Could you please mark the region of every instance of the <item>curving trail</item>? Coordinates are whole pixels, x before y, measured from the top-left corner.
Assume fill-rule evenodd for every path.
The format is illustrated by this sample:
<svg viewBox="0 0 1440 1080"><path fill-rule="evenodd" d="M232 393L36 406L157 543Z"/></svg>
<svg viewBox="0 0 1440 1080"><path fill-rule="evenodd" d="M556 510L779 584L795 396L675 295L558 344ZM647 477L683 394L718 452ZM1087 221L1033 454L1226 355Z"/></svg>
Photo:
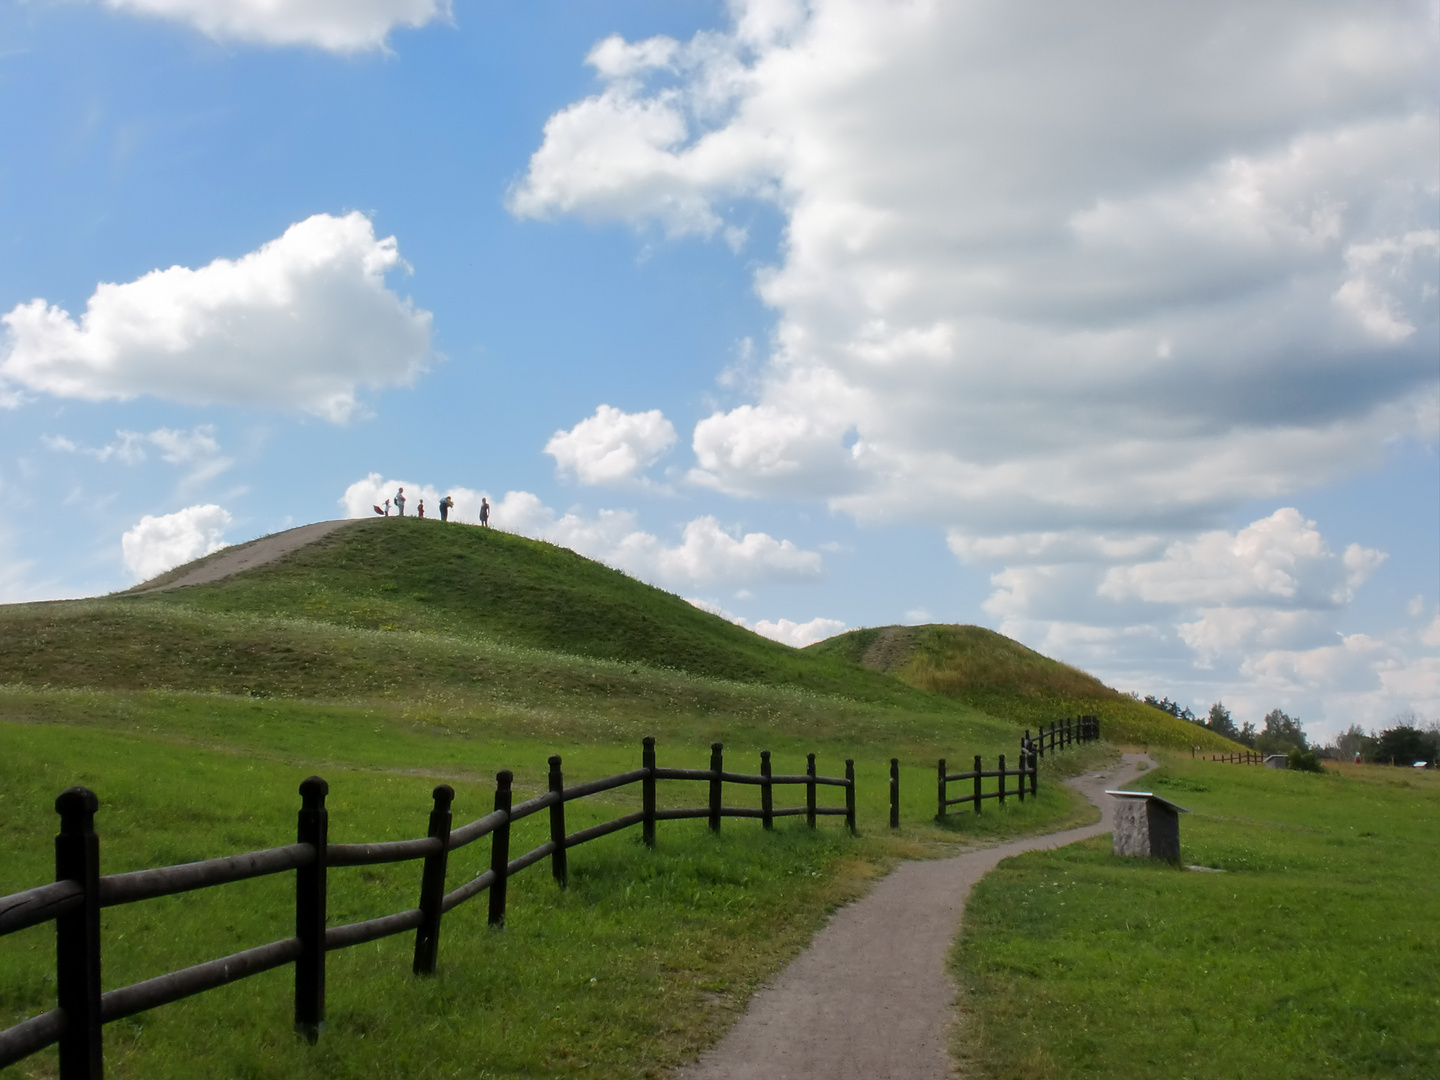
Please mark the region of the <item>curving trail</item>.
<svg viewBox="0 0 1440 1080"><path fill-rule="evenodd" d="M1055 848L1112 831L1114 800L1103 797L1104 790L1130 783L1150 761L1144 754L1126 754L1121 764L1105 772L1087 774L1068 782L1102 810L1100 823L1048 835L1030 837L944 859L903 863L862 899L839 910L805 950L754 996L746 1012L724 1038L692 1065L672 1073L672 1080L949 1080L955 1076L946 1044L957 992L944 967L971 887L1002 859L1031 850Z"/></svg>

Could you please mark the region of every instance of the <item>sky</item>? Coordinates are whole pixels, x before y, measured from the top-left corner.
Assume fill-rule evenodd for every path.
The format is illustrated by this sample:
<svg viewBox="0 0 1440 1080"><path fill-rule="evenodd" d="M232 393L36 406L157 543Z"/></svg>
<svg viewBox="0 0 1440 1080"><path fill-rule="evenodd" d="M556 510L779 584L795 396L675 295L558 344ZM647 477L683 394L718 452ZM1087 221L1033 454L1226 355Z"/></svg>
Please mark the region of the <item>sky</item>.
<svg viewBox="0 0 1440 1080"><path fill-rule="evenodd" d="M451 494L457 520L473 526L485 497L493 526L555 541L795 646L858 626L955 621L989 626L1129 692L1167 696L1200 712L1222 700L1239 723L1283 707L1320 741L1345 728L1440 716L1440 4L1424 2L885 0L20 0L0 6L0 550L0 602L105 594L228 544L334 516L369 516L403 485L411 512Z"/></svg>

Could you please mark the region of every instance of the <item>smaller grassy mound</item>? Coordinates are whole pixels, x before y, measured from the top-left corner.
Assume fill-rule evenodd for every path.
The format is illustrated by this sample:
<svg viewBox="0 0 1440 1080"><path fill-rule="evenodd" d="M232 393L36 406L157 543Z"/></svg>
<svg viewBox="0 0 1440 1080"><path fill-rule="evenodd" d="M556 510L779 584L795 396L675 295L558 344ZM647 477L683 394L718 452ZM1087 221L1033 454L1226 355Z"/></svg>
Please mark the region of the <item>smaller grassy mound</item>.
<svg viewBox="0 0 1440 1080"><path fill-rule="evenodd" d="M978 626L934 624L922 626L893 626L852 631L813 645L805 651L838 658L888 673L915 688L957 700L989 714L1031 728L1076 715L1100 716L1104 738L1117 743L1230 750L1236 748L1228 740L1119 693L1085 672L1049 658L1001 634Z"/></svg>
<svg viewBox="0 0 1440 1080"><path fill-rule="evenodd" d="M1352 765L1318 775L1181 759L1142 779L1144 785L1190 808L1181 825L1182 860L1222 872L1192 872L1155 861L1114 857L1109 837L1007 860L975 887L952 964L968 993L970 1010L954 1041L968 1074L983 1078L1111 1077L1324 1080L1357 1077L1432 1078L1440 1061L1440 1034L1434 1022L1440 997L1440 925L1429 914L1440 906L1440 776L1404 769Z"/></svg>

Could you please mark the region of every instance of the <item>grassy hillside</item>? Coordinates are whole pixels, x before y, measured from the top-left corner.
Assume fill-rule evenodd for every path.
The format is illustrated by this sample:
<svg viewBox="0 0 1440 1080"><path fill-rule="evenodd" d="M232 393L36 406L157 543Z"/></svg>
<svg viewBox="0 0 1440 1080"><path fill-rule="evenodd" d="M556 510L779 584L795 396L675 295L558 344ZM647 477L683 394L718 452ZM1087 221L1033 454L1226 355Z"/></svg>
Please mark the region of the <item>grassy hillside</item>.
<svg viewBox="0 0 1440 1080"><path fill-rule="evenodd" d="M1035 728L1059 718L1084 714L1100 716L1105 737L1116 742L1161 746L1233 749L1229 741L1137 701L1108 687L1085 672L1046 657L998 633L978 626L934 624L922 626L895 626L852 631L813 645L806 652L846 661L890 674L912 687L955 700L992 715L1003 716L1020 725Z"/></svg>
<svg viewBox="0 0 1440 1080"><path fill-rule="evenodd" d="M829 657L811 656L764 638L694 606L676 596L555 545L497 531L411 518L377 518L353 523L279 561L211 585L113 598L124 604L222 614L289 615L348 629L409 631L488 640L535 649L674 669L695 675L806 688L870 700L917 703L919 698L893 682Z"/></svg>
<svg viewBox="0 0 1440 1080"><path fill-rule="evenodd" d="M932 824L935 758L1011 752L1028 707L1076 712L1053 693L1026 698L1026 674L1012 662L991 669L987 712L938 686L914 685L842 651L790 649L747 632L667 594L559 548L491 531L395 519L357 522L281 560L210 585L0 608L0 894L42 883L52 871L55 792L78 781L98 792L105 873L273 846L293 837L296 784L313 772L331 781L332 837L338 841L397 839L422 832L432 784L454 785L458 821L488 810L496 769L513 768L521 795L543 791L547 755L560 752L572 783L636 766L641 735L657 734L664 765L703 767L712 739L725 742L728 767L754 770L758 749L772 750L777 771L801 772L809 750L827 773L856 758L861 838L787 819L772 835L742 821L713 838L700 822L675 822L652 853L631 832L604 838L572 856L573 890L561 895L538 867L515 881L506 933L489 934L476 907L447 916L440 979L412 980L404 938L334 955L329 1032L315 1049L290 1038L284 971L107 1027L108 1069L115 1076L426 1077L474 1068L478 1075L655 1077L717 1038L757 985L798 950L835 904L854 895L896 858L952 849L956 843L1063 827L1094 816L1054 779L1104 760L1107 747L1084 747L1045 762L1040 797ZM284 934L285 881L268 880L106 911L106 986L117 985ZM0 943L0 1027L52 1005L53 935L35 927ZM412 906L418 866L336 873L331 912L338 921ZM633 807L637 793L626 790L574 808L573 828ZM902 830L885 828L888 760L901 759ZM16 1076L53 1076L51 1051L16 1068ZM541 815L524 823L516 848L528 847L546 828ZM696 789L663 794L666 803L704 801ZM480 844L455 871L475 873Z"/></svg>
<svg viewBox="0 0 1440 1080"><path fill-rule="evenodd" d="M373 704L384 703L421 717L480 718L519 730L689 730L698 737L725 738L728 731L764 725L826 736L831 731L858 732L947 752L993 741L1002 727L1032 727L1084 711L1101 715L1116 740L1165 745L1221 745L1214 737L1116 693L1081 671L1050 660L996 633L971 626L892 627L851 632L801 651L776 643L566 549L493 530L394 517L353 522L281 559L211 584L154 591L184 568L135 590L93 600L0 607L0 684L114 690L183 690L212 694Z"/></svg>

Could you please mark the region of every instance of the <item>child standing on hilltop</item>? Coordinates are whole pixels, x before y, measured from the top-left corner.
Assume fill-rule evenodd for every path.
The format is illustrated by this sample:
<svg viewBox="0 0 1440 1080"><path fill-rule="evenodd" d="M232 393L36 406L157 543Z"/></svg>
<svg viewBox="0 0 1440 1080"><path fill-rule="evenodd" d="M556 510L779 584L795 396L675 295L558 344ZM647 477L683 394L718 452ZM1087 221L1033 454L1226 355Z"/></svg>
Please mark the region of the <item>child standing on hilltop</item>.
<svg viewBox="0 0 1440 1080"><path fill-rule="evenodd" d="M404 516L406 499L405 499L403 487L400 487L397 492L394 501L399 516Z"/></svg>
<svg viewBox="0 0 1440 1080"><path fill-rule="evenodd" d="M490 507L486 498L482 497L482 502L480 510L480 524L487 527L490 514Z"/></svg>
<svg viewBox="0 0 1440 1080"><path fill-rule="evenodd" d="M424 503L422 498L418 504L418 517L423 519L425 516Z"/></svg>

